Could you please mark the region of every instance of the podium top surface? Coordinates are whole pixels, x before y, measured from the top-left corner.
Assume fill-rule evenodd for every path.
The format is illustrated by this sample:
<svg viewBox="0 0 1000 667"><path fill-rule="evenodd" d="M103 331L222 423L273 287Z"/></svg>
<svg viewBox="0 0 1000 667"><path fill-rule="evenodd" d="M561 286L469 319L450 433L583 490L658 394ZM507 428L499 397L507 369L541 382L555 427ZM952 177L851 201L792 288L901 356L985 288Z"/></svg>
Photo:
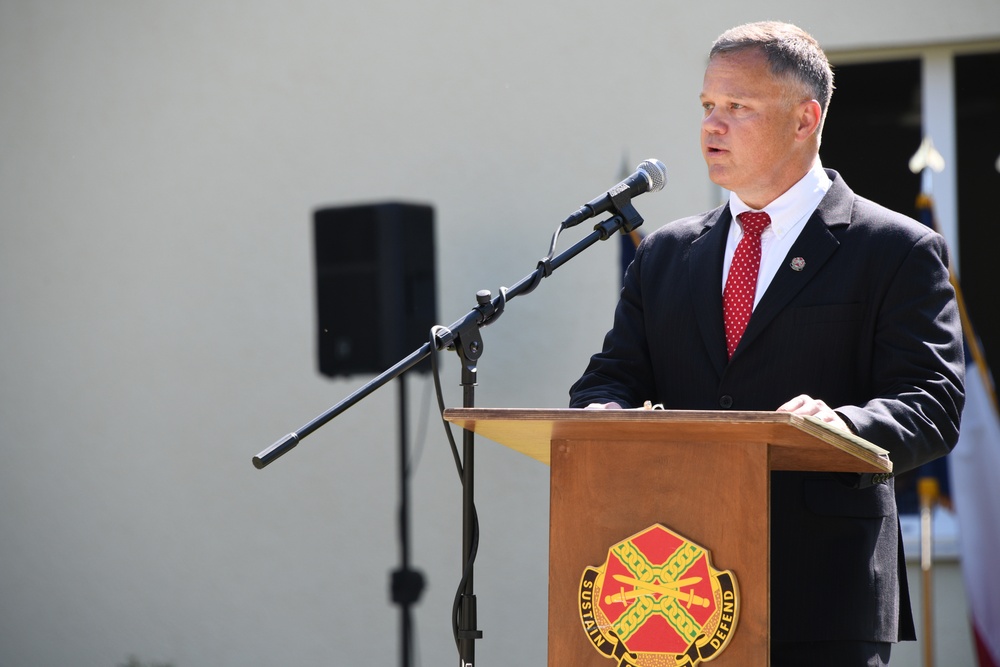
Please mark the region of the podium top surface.
<svg viewBox="0 0 1000 667"><path fill-rule="evenodd" d="M610 443L626 441L637 442L759 442L772 470L795 470L891 473L892 465L887 451L861 438L832 427L812 417L775 412L639 410L454 408L445 411L444 419L549 465L550 461L550 443L555 440L571 440Z"/></svg>

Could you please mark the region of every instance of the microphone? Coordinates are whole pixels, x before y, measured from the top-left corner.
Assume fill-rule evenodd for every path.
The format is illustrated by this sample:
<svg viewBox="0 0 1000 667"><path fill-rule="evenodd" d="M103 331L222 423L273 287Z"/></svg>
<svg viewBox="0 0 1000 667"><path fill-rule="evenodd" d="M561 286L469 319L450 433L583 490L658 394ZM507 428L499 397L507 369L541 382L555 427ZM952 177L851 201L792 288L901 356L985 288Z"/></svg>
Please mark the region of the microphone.
<svg viewBox="0 0 1000 667"><path fill-rule="evenodd" d="M566 229L612 209L615 205L615 199L620 200L623 194L627 200L646 192L657 192L665 186L667 178L665 165L657 159L647 159L641 163L633 174L612 188L608 192L586 204L568 217L562 224L562 228Z"/></svg>

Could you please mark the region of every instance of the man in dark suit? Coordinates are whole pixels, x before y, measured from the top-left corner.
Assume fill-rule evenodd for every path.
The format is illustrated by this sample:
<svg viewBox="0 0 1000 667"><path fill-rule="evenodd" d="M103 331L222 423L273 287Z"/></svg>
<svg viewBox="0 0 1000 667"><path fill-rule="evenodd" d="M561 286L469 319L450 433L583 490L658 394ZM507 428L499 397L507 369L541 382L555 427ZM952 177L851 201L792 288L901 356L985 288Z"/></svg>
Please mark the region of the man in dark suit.
<svg viewBox="0 0 1000 667"><path fill-rule="evenodd" d="M835 427L850 431L888 450L897 474L948 453L956 442L964 395L964 361L956 301L948 280L947 251L942 238L921 224L855 195L836 172L822 168L818 156L821 131L833 87L831 67L815 39L793 25L767 22L740 26L724 33L712 47L703 85L702 147L711 180L731 192L728 205L666 225L644 239L627 273L611 332L570 394L572 407L633 408L650 401L672 409L775 410L814 416ZM892 480L871 475L775 472L771 484L771 665L887 665L891 643L914 637Z"/></svg>

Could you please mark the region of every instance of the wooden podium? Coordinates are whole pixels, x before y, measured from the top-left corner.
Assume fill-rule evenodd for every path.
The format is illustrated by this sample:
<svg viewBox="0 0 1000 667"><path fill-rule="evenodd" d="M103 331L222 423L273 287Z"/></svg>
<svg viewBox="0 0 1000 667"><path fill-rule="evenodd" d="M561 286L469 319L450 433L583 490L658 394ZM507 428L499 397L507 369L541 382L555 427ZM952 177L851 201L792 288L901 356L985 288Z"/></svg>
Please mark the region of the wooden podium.
<svg viewBox="0 0 1000 667"><path fill-rule="evenodd" d="M586 568L603 564L611 546L658 523L709 551L715 569L732 571L738 583L740 610L735 629L726 648L712 659L712 667L765 667L769 660L769 472L783 470L891 473L892 467L886 452L866 441L831 428L816 419L783 413L638 410L512 409L461 408L445 410L446 420L550 465L550 503L548 664L552 667L579 666L610 667L618 664L597 651L585 632L580 610L581 578Z"/></svg>

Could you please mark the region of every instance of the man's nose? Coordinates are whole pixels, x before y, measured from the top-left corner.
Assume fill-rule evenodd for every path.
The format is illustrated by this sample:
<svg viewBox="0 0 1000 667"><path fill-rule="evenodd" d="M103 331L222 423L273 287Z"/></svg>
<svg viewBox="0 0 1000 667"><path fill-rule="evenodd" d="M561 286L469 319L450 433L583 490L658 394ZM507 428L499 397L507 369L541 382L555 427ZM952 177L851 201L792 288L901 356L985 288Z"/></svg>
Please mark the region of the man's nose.
<svg viewBox="0 0 1000 667"><path fill-rule="evenodd" d="M702 129L707 132L715 134L720 134L725 132L727 128L726 124L719 114L717 109L714 109L705 115L702 122Z"/></svg>

